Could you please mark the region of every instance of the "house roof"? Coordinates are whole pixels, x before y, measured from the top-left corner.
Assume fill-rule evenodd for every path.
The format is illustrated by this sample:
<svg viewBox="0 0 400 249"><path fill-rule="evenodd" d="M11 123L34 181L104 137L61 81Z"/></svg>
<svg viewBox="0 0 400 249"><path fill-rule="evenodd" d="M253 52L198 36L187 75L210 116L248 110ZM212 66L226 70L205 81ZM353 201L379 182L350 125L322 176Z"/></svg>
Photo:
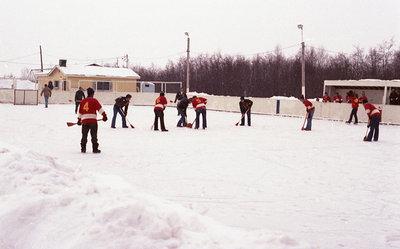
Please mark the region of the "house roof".
<svg viewBox="0 0 400 249"><path fill-rule="evenodd" d="M121 78L140 79L140 77L137 73L130 69L126 68L118 68L104 67L95 65L81 66L73 66L63 67L56 65L48 72L39 73L38 75L47 76L51 75L56 69L60 70L64 75L69 76L73 76L96 77L100 77Z"/></svg>

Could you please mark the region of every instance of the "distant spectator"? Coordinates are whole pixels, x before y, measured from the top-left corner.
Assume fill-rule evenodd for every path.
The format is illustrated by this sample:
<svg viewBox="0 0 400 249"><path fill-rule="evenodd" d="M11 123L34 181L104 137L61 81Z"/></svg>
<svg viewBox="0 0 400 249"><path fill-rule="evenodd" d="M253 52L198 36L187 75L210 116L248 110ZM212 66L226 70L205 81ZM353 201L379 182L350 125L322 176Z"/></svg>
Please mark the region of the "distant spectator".
<svg viewBox="0 0 400 249"><path fill-rule="evenodd" d="M352 91L350 91L346 93L346 103L351 103L351 96L354 95Z"/></svg>
<svg viewBox="0 0 400 249"><path fill-rule="evenodd" d="M393 88L390 94L389 98L390 102L389 101L390 105L397 105L399 104L398 100L399 102L399 94L396 90L396 89Z"/></svg>
<svg viewBox="0 0 400 249"><path fill-rule="evenodd" d="M363 103L364 101L364 100L368 102L368 100L366 96L364 91L361 92L361 97L359 97L359 103Z"/></svg>
<svg viewBox="0 0 400 249"><path fill-rule="evenodd" d="M85 95L83 91L83 88L82 87L78 87L80 88L76 91L75 98L75 114L77 114L78 109L81 102L85 97Z"/></svg>
<svg viewBox="0 0 400 249"><path fill-rule="evenodd" d="M324 94L322 102L324 103L331 102L331 99L329 95L328 96L328 92L324 92L326 93Z"/></svg>
<svg viewBox="0 0 400 249"><path fill-rule="evenodd" d="M333 99L333 102L338 103L342 103L343 101L343 99L341 95L337 92Z"/></svg>
<svg viewBox="0 0 400 249"><path fill-rule="evenodd" d="M49 97L51 97L52 92L50 88L49 88L47 84L45 84L44 87L41 92L40 96L44 95L45 104L45 108L48 108L48 103Z"/></svg>
<svg viewBox="0 0 400 249"><path fill-rule="evenodd" d="M48 82L48 86L52 91L54 87L52 81L50 81Z"/></svg>

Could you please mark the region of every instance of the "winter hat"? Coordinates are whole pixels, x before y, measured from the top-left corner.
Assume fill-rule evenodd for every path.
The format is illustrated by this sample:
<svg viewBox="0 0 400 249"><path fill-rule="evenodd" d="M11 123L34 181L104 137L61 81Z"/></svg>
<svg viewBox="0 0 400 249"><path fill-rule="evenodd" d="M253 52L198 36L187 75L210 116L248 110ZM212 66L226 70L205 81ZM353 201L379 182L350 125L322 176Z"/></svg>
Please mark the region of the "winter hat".
<svg viewBox="0 0 400 249"><path fill-rule="evenodd" d="M245 99L243 95L242 97L241 95L240 100L244 100Z"/></svg>
<svg viewBox="0 0 400 249"><path fill-rule="evenodd" d="M128 95L127 93L126 98L132 98L132 97L129 93Z"/></svg>
<svg viewBox="0 0 400 249"><path fill-rule="evenodd" d="M87 95L89 96L93 95L95 91L91 88L88 88L87 91Z"/></svg>

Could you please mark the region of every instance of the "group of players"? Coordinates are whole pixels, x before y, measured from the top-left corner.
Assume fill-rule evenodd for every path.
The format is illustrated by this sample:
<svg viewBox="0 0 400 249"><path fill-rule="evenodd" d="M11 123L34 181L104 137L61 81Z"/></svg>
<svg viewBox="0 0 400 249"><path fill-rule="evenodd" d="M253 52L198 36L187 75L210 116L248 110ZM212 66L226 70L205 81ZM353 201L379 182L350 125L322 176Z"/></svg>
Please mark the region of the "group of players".
<svg viewBox="0 0 400 249"><path fill-rule="evenodd" d="M94 91L91 87L87 89L87 98L85 98L81 87L77 92L81 99L78 98L75 113L79 106L78 120L77 124L82 126L81 152L86 153L87 136L90 131L93 153L100 153L97 135L98 126L96 122L102 120L105 122L108 120L106 113L96 98L94 98ZM207 129L206 109L207 99L202 97L195 96L188 98L181 88L177 94L174 103L178 101L177 106L178 114L180 117L176 127L192 127L192 123L188 123L186 111L187 107L191 103L196 113L195 124L195 129L199 129L200 125L200 115L202 118L202 128ZM369 103L365 96L362 100L363 105L369 118L368 127L370 131L364 141L377 141L379 136L379 124L381 117L381 111L373 105ZM113 110L113 116L111 124L111 128L115 128L116 118L119 113L122 118L122 128L129 128L126 123L126 117L128 113L128 107L132 96L128 93L127 95L116 98ZM154 111L155 117L151 130L159 131L158 122L160 120L161 132L167 132L164 121L164 111L168 103L162 91L159 96L155 101ZM247 114L248 125L251 126L251 108L253 104L251 100L241 97L239 104L242 117L240 126L245 126L245 117ZM306 112L307 126L302 128L302 130L311 131L312 123L315 107L310 101L301 96L299 99L306 107ZM350 123L353 116L355 116L355 123L358 122L356 113L357 113L359 98L350 93L353 109L348 123ZM103 119L97 120L97 112L103 116Z"/></svg>

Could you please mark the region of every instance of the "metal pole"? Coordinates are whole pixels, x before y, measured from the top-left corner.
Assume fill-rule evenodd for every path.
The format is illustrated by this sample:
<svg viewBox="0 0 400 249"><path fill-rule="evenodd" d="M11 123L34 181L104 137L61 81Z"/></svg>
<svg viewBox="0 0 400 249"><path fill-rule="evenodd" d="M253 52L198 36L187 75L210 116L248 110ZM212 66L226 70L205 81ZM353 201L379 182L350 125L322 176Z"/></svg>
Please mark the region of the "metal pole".
<svg viewBox="0 0 400 249"><path fill-rule="evenodd" d="M40 44L40 54L41 68L41 72L43 72L43 64L42 53L42 49Z"/></svg>
<svg viewBox="0 0 400 249"><path fill-rule="evenodd" d="M302 95L303 95L305 99L306 98L305 87L305 44L306 43L302 42Z"/></svg>
<svg viewBox="0 0 400 249"><path fill-rule="evenodd" d="M301 88L302 94L306 99L305 86L305 44L303 40L303 26L304 25L300 24L297 26L300 30L301 28L301 34L302 56L301 60L302 66L302 86Z"/></svg>
<svg viewBox="0 0 400 249"><path fill-rule="evenodd" d="M187 58L186 65L187 63L186 74L186 93L188 93L190 89L189 79L190 67L190 42L189 33L187 32L185 32L185 34L187 37Z"/></svg>

